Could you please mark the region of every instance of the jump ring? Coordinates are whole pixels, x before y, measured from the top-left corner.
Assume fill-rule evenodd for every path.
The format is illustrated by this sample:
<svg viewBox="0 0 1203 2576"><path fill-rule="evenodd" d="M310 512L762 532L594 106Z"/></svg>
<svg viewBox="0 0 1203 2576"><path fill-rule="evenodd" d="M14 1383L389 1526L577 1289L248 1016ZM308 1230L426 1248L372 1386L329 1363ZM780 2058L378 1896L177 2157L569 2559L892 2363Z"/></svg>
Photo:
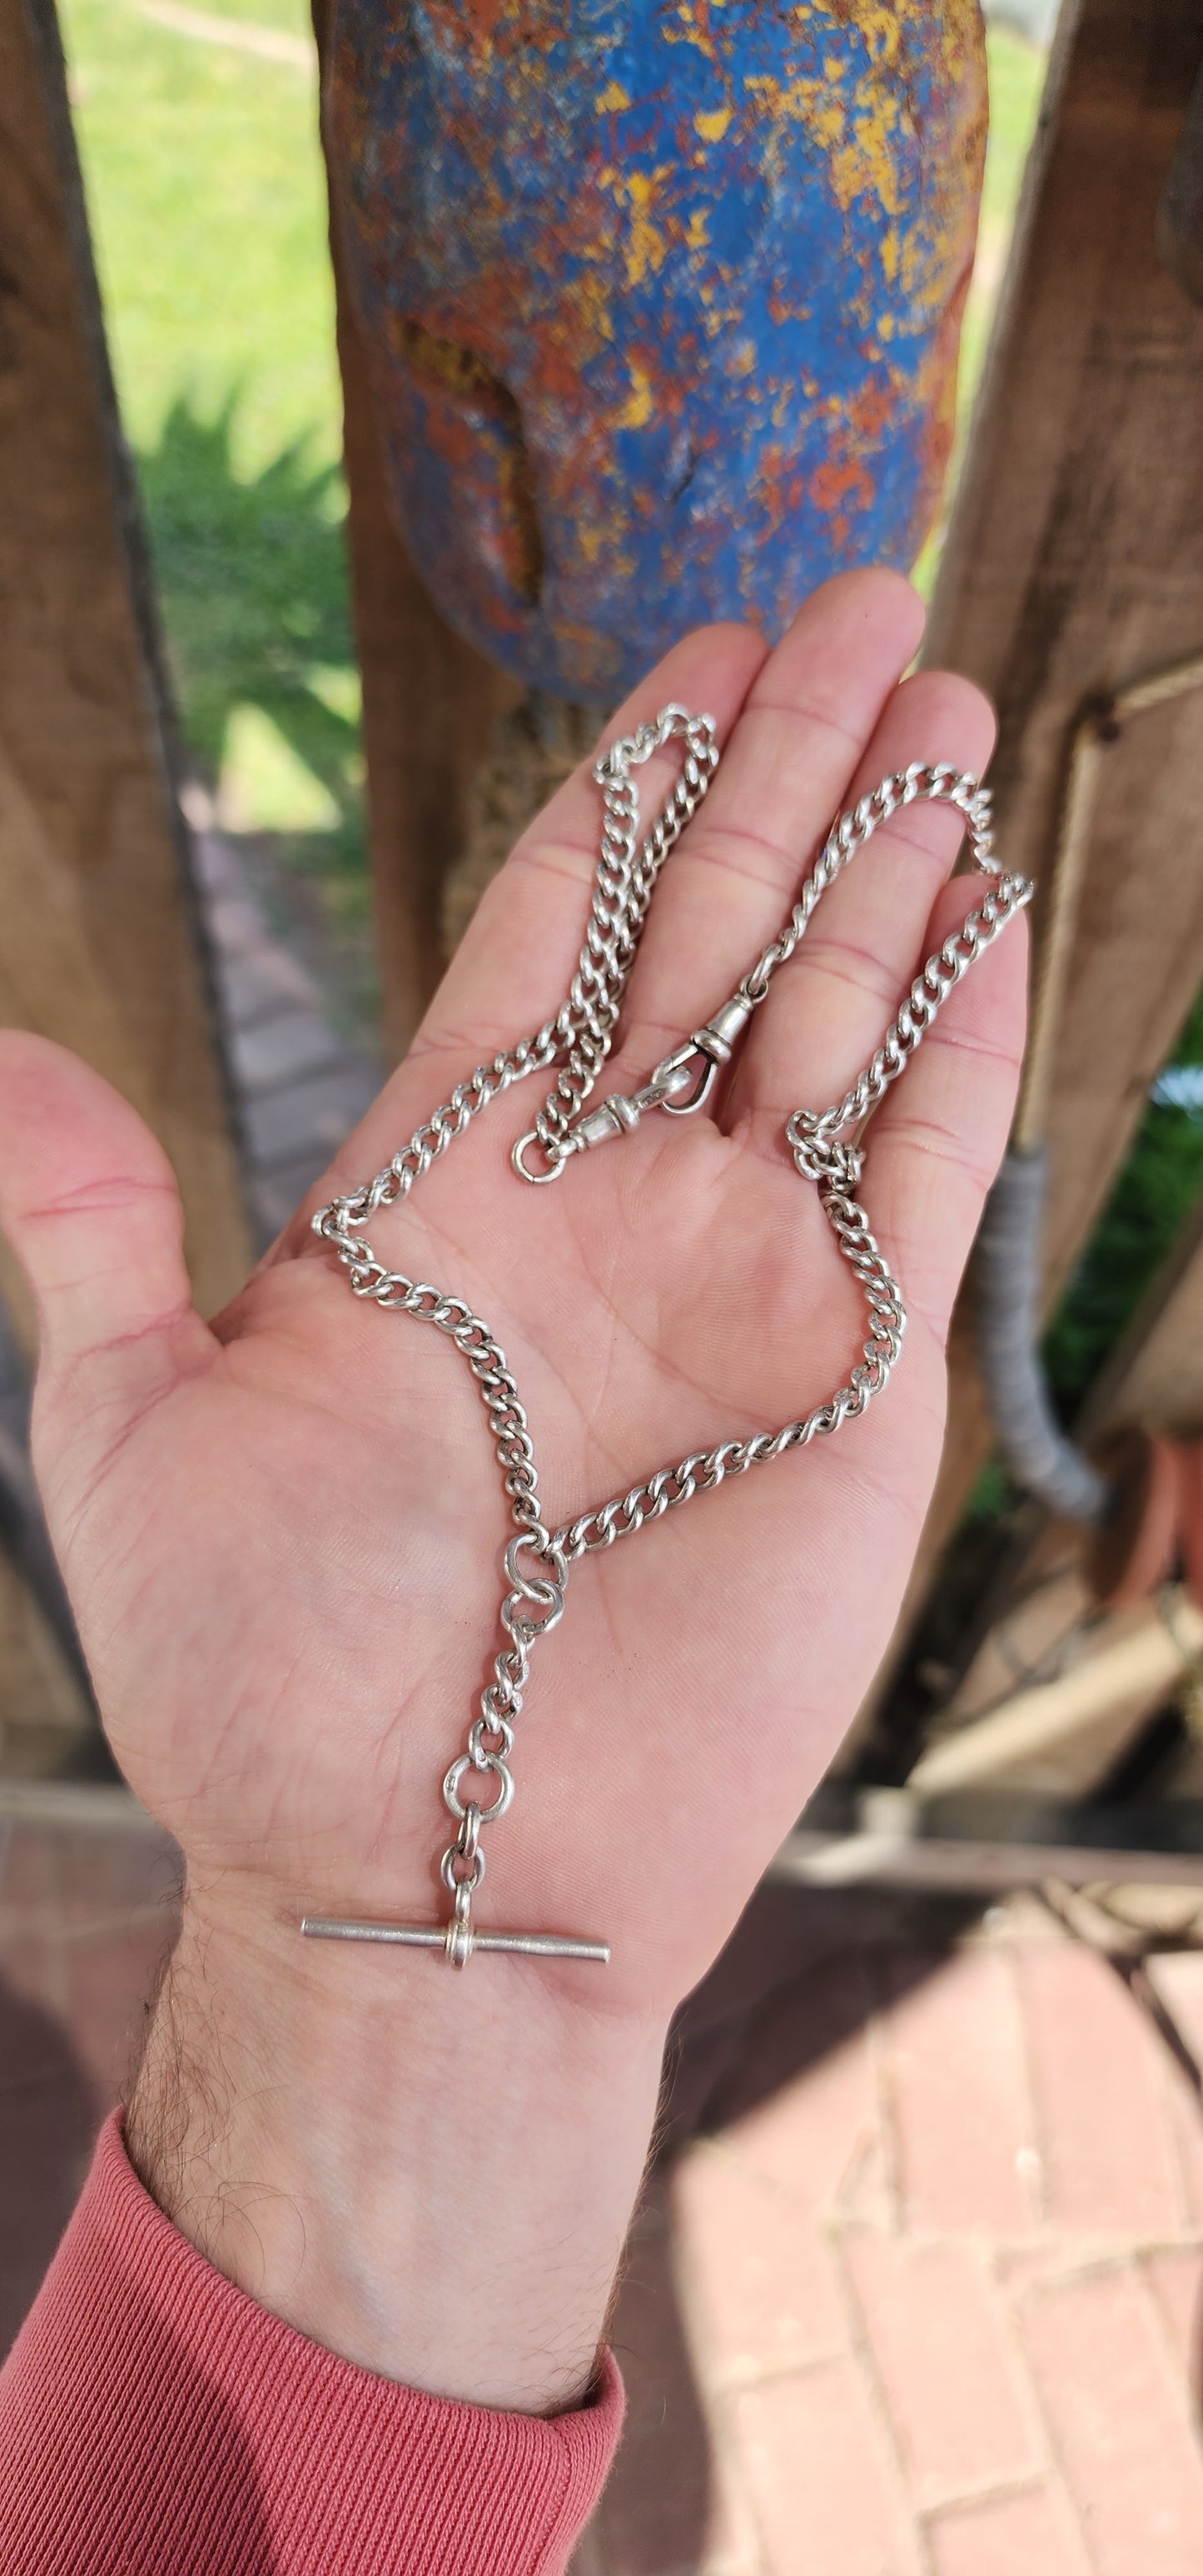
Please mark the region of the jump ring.
<svg viewBox="0 0 1203 2576"><path fill-rule="evenodd" d="M459 1796L459 1785L466 1772L476 1769L491 1773L498 1781L498 1796L489 1808L480 1810L481 1827L497 1820L507 1812L514 1794L513 1776L502 1755L485 1754L477 1766L468 1754L462 1754L452 1763L444 1779L443 1792L446 1805L458 1823L463 1821L467 1811Z"/></svg>
<svg viewBox="0 0 1203 2576"><path fill-rule="evenodd" d="M511 1163L519 1177L532 1186L545 1186L561 1177L567 1157L562 1157L549 1163L548 1168L541 1173L533 1173L528 1169L524 1158L527 1149L531 1144L540 1142L537 1129L532 1129L518 1139L511 1151Z"/></svg>

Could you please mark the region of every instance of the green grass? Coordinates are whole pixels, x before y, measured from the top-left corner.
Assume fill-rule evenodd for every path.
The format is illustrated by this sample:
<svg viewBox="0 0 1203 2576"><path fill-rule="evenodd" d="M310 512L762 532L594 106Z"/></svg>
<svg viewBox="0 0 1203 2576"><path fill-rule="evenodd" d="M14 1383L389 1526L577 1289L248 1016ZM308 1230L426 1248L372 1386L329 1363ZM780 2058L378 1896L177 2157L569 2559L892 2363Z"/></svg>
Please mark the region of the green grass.
<svg viewBox="0 0 1203 2576"><path fill-rule="evenodd" d="M1072 1421L1095 1376L1132 1319L1143 1292L1169 1251L1203 1184L1203 1108L1159 1095L1161 1084L1147 1103L1131 1150L1113 1188L1102 1217L1082 1255L1046 1339L1045 1356L1051 1387L1063 1419ZM1199 996L1169 1061L1174 1068L1203 1068L1203 998Z"/></svg>
<svg viewBox="0 0 1203 2576"><path fill-rule="evenodd" d="M939 522L923 549L913 575L925 598L931 598L940 561L948 514L988 345L992 321L1007 257L1029 147L1035 128L1043 88L1046 59L1044 51L1005 25L995 25L987 33L990 100L990 124L976 261L963 324L958 385L957 430L952 471Z"/></svg>
<svg viewBox="0 0 1203 2576"><path fill-rule="evenodd" d="M978 260L962 346L961 409L964 415L979 378L995 302L1011 234L1028 153L1040 107L1046 64L1045 52L1009 27L997 24L988 31L990 125L980 223Z"/></svg>
<svg viewBox="0 0 1203 2576"><path fill-rule="evenodd" d="M341 532L340 406L313 72L177 32L142 13L134 0L63 0L63 23L76 121L123 418L139 463L172 667L191 753L232 826L280 835L279 856L317 875L338 915L360 918L367 909L356 679ZM278 30L309 46L304 0L205 0L205 14Z"/></svg>
<svg viewBox="0 0 1203 2576"><path fill-rule="evenodd" d="M240 475L257 473L298 436L311 439L317 463L335 462L338 454L338 386L314 79L291 67L181 35L142 15L136 0L63 0L63 27L94 236L127 431L140 455L154 448L173 405L184 395L201 417L212 418L238 392L232 462ZM206 0L206 15L274 27L303 40L309 27L303 0Z"/></svg>

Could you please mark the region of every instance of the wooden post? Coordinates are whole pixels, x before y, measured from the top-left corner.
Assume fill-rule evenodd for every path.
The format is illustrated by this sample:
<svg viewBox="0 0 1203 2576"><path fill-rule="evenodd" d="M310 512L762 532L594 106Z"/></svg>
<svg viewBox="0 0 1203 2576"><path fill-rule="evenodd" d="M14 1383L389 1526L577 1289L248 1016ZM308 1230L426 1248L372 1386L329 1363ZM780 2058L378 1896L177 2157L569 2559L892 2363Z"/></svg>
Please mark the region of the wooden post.
<svg viewBox="0 0 1203 2576"><path fill-rule="evenodd" d="M1203 28L1196 0L1084 0L1050 73L1054 93L1013 255L931 620L926 658L964 669L994 695L1001 721L993 778L1000 844L1010 862L1040 874L1052 842L1070 735L1083 706L1203 646L1203 317L1162 264L1156 244L1159 205L1199 66ZM1056 1173L1047 1249L1050 1292L1060 1285L1104 1200L1140 1117L1144 1096L1203 977L1203 736L1199 695L1154 708L1120 732L1098 799L1068 1007L1058 1042L1050 1145Z"/></svg>
<svg viewBox="0 0 1203 2576"><path fill-rule="evenodd" d="M58 1770L78 1757L85 1739L95 1751L95 1713L85 1669L34 1489L28 1454L28 1390L26 1374L0 1308L0 1777Z"/></svg>
<svg viewBox="0 0 1203 2576"><path fill-rule="evenodd" d="M1079 1428L1082 1436L1091 1439L1132 1425L1185 1438L1203 1437L1203 1202L1200 1198L1137 1309L1128 1330L1092 1390Z"/></svg>
<svg viewBox="0 0 1203 2576"><path fill-rule="evenodd" d="M213 1312L239 1287L250 1257L238 1162L170 758L171 724L134 483L118 425L52 0L0 0L0 1022L43 1032L82 1053L138 1107L166 1145L182 1185L188 1259L200 1306ZM0 1354L0 1452L8 1439L0 1474L0 1729L5 1770L52 1766L76 1753L91 1707L64 1620L25 1578L45 1544L21 1460L19 1368ZM34 1325L15 1265L0 1246L0 1286L28 1355Z"/></svg>
<svg viewBox="0 0 1203 2576"><path fill-rule="evenodd" d="M249 1250L233 1134L169 757L171 726L134 485L118 427L52 0L0 0L0 801L0 1020L45 1032L82 1052L136 1104L162 1138L181 1180L188 1256L199 1302L209 1311L225 1302L244 1277ZM10 1264L3 1276L28 1337L29 1319Z"/></svg>
<svg viewBox="0 0 1203 2576"><path fill-rule="evenodd" d="M1040 878L1052 846L1070 741L1086 705L1203 646L1203 317L1159 258L1158 211L1199 66L1203 29L1196 0L1066 0L1000 310L930 620L925 660L965 670L995 697L1002 730L992 776L1003 857ZM1147 1092L1203 979L1203 699L1186 696L1135 717L1107 749L1062 1023L1056 1036L1046 1285L1053 1301L1100 1210L1133 1137ZM951 1418L941 1477L898 1639L903 1641L991 1441L965 1306L954 1329Z"/></svg>
<svg viewBox="0 0 1203 2576"><path fill-rule="evenodd" d="M347 531L355 638L362 676L368 822L381 1001L382 1049L387 1066L403 1055L445 966L444 888L465 850L472 780L487 750L493 719L520 691L445 625L415 573L388 511L364 347L335 252L338 345L344 400L344 460L348 486Z"/></svg>
<svg viewBox="0 0 1203 2576"><path fill-rule="evenodd" d="M362 677L368 832L372 865L384 1059L390 1065L403 1055L445 964L444 887L465 850L471 783L488 747L494 717L517 700L520 690L447 626L419 580L390 515L366 349L347 287L332 190L330 226L344 410L344 461L348 490L347 532L354 630ZM319 60L324 58L327 15L325 0L313 0Z"/></svg>
<svg viewBox="0 0 1203 2576"><path fill-rule="evenodd" d="M1160 1648L1185 1638L1190 1621L1173 1613L1169 1629L1151 1606L1142 1618L1151 1650L1140 1686L1128 1693L1095 1692L1095 1679L1106 1681L1108 1656L1143 1625L1131 1605L1100 1620L1086 1564L1093 1534L1069 1521L1045 1514L1002 1570L985 1634L951 1702L938 1712L936 1752L923 1755L918 1778L939 1779L943 1745L961 1747L964 1729L992 1722L1001 1704L1011 1713L1007 1724L965 1746L970 1767L983 1756L983 1771L993 1769L993 1751L1025 1758L1024 1787L1040 1781L1064 1794L1079 1794L1132 1737L1152 1709L1172 1694ZM1075 1431L1087 1443L1131 1427L1184 1438L1203 1436L1203 1200L1189 1215L1111 1360L1097 1381ZM1074 1631L1081 1630L1080 1660L1066 1667L1083 1682L1076 1696L1082 1723L1063 1738L1059 1719L1072 1717L1076 1691L1042 1702L1038 1692L1015 1690L1017 1671L1041 1673ZM1113 1672L1123 1681L1122 1655ZM1045 1717L1054 1722L1044 1743Z"/></svg>

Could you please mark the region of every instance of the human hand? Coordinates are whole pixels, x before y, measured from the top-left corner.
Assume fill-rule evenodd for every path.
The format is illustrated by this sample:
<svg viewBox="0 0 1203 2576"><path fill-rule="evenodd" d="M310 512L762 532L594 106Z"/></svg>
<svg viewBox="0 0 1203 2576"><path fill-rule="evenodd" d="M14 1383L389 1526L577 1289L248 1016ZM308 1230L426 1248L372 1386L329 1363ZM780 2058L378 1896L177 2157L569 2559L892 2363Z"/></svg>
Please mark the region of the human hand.
<svg viewBox="0 0 1203 2576"><path fill-rule="evenodd" d="M190 1309L174 1181L137 1116L69 1056L16 1033L0 1039L0 1217L37 1291L43 1332L34 1450L50 1521L113 1748L133 1787L183 1846L189 1879L183 1930L131 2115L132 2152L167 2210L245 2287L351 2357L452 2394L536 2407L566 2402L586 2381L650 2123L667 2018L708 1965L856 1711L894 1622L940 1454L947 1316L1009 1122L1021 1038L1023 941L1012 933L958 993L870 1128L863 1197L911 1318L897 1376L863 1421L707 1495L572 1570L563 1623L538 1649L515 1757L516 1800L491 1842L480 1923L593 1933L613 1945L607 1969L482 1958L454 1977L436 1956L302 1944L304 1911L441 1921L442 1781L494 1655L506 1507L478 1393L453 1345L352 1296L307 1222L314 1206L369 1177L468 1072L558 1008L580 949L601 808L587 767L552 801L487 894L407 1060L241 1296L210 1327ZM860 1294L783 1139L789 1112L834 1101L877 1043L917 965L964 916L964 891L945 885L961 828L947 808L908 807L835 886L753 1024L719 1115L657 1120L534 1193L514 1179L507 1149L532 1116L531 1086L494 1107L372 1232L388 1259L468 1300L505 1349L527 1410L553 1527L689 1451L786 1422L841 1384L864 1336ZM657 889L605 1087L627 1090L723 999L782 919L834 811L911 759L982 769L992 725L976 690L936 673L900 681L920 638L919 602L896 576L861 573L826 586L772 655L748 631L719 627L686 639L615 718L608 740L672 700L716 715L724 764ZM648 821L677 773L671 753L639 774Z"/></svg>

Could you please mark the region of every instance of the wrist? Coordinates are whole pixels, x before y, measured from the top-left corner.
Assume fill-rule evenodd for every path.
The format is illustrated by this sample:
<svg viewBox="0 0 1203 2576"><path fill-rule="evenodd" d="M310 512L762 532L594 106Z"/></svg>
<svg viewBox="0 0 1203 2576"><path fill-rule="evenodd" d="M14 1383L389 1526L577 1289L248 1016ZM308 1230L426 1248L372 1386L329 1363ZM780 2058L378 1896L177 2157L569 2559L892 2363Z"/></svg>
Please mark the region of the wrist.
<svg viewBox="0 0 1203 2576"><path fill-rule="evenodd" d="M189 1897L126 2120L130 2156L153 2197L194 2245L238 2286L295 2327L356 2363L437 2395L548 2414L578 2403L590 2384L655 2112L664 2035L662 2022L598 2013L529 1961L490 1958L453 1973L439 1957L311 1946L267 1903L220 1904Z"/></svg>

